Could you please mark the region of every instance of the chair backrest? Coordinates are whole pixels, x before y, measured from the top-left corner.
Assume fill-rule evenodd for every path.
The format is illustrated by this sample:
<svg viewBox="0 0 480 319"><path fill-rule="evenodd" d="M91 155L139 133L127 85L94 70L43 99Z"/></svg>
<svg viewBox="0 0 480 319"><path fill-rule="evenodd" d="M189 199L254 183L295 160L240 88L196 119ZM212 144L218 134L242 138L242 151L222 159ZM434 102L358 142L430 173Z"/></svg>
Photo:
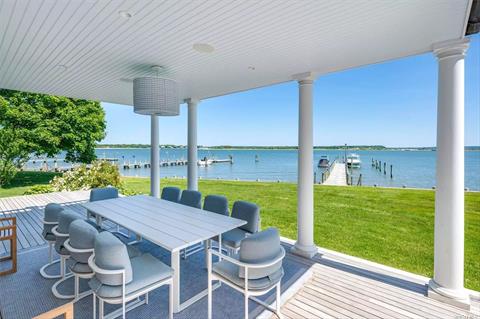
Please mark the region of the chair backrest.
<svg viewBox="0 0 480 319"><path fill-rule="evenodd" d="M64 209L59 215L57 232L68 235L69 231L70 224L74 221L78 219L81 219L81 217L72 211L68 209Z"/></svg>
<svg viewBox="0 0 480 319"><path fill-rule="evenodd" d="M229 215L228 202L227 198L225 196L217 195L207 195L204 200L203 209L212 212L228 216Z"/></svg>
<svg viewBox="0 0 480 319"><path fill-rule="evenodd" d="M249 236L242 240L239 253L239 260L244 263L255 264L272 262L277 259L284 253L280 243L280 238L278 230L275 228L269 228L267 229ZM248 279L257 279L269 276L280 270L282 266L282 260L270 266L263 268L249 268L248 273ZM245 272L244 267L240 267L239 271L239 275L241 278L245 278Z"/></svg>
<svg viewBox="0 0 480 319"><path fill-rule="evenodd" d="M56 203L50 203L45 206L44 213L44 221L53 224L44 224L42 234L45 239L47 235L51 234L51 229L56 225L52 223L58 223L59 216L61 211L63 211L63 207L60 205Z"/></svg>
<svg viewBox="0 0 480 319"><path fill-rule="evenodd" d="M93 249L94 247L95 239L98 234L98 230L84 220L80 219L74 221L70 224L69 231L69 242L72 247L78 249ZM88 259L93 252L94 251L82 253L70 252L70 258L71 258L80 263L88 263Z"/></svg>
<svg viewBox="0 0 480 319"><path fill-rule="evenodd" d="M173 202L178 203L180 199L181 195L181 189L177 187L164 187L161 194L161 199L162 199Z"/></svg>
<svg viewBox="0 0 480 319"><path fill-rule="evenodd" d="M179 203L184 205L193 207L201 209L201 196L202 196L200 192L192 190L183 190L181 196L180 201Z"/></svg>
<svg viewBox="0 0 480 319"><path fill-rule="evenodd" d="M71 211L67 209L62 210L59 215L59 220L57 230L60 233L68 235L64 237L58 237L57 235L55 242L55 248L57 252L60 252L66 239L68 239L69 230L70 224L74 221L78 219L81 219L80 216Z"/></svg>
<svg viewBox="0 0 480 319"><path fill-rule="evenodd" d="M91 190L90 195L90 202L109 199L118 198L118 189L114 187L106 187L104 188L95 188Z"/></svg>
<svg viewBox="0 0 480 319"><path fill-rule="evenodd" d="M95 257L95 264L100 268L106 270L116 270L125 269L125 283L127 284L133 280L132 268L127 249L123 243L111 233L106 231L98 234L95 239L94 249ZM122 278L120 274L106 274L96 273L95 276L102 284L114 286L122 285Z"/></svg>
<svg viewBox="0 0 480 319"><path fill-rule="evenodd" d="M259 231L260 215L260 211L259 207L255 204L250 202L244 201L236 201L233 206L232 211L231 217L245 220L248 223L239 227L239 228L251 233L255 233Z"/></svg>

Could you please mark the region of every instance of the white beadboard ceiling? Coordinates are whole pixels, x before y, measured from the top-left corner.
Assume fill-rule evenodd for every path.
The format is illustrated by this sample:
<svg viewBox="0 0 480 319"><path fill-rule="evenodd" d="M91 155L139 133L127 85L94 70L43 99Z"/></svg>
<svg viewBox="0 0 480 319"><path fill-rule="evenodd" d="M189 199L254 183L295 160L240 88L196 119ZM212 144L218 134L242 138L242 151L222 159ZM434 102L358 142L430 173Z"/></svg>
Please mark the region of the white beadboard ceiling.
<svg viewBox="0 0 480 319"><path fill-rule="evenodd" d="M470 0L303 0L207 1L173 0L162 1L130 0L123 1L63 0L0 0L0 87L132 105L132 78L153 74L149 70L152 64L166 67L162 75L178 80L182 98L207 98L292 80L293 75L306 72L322 74L431 51L433 42L463 38L470 5ZM214 47L213 53L199 53L191 47L197 43L205 43ZM133 15L129 20L121 16L118 11L125 11Z"/></svg>

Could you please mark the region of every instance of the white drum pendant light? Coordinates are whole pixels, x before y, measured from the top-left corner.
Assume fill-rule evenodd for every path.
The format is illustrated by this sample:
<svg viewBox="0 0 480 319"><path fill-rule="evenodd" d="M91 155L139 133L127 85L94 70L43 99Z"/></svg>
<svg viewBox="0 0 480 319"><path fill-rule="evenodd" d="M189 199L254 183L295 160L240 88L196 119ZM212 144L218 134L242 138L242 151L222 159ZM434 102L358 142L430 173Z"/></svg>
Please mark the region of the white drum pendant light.
<svg viewBox="0 0 480 319"><path fill-rule="evenodd" d="M175 116L179 115L179 102L177 90L177 83L173 80L164 78L158 77L149 77L135 78L133 82L133 89L134 111L136 113L146 115L171 116ZM151 68L158 73L161 67L155 66Z"/></svg>

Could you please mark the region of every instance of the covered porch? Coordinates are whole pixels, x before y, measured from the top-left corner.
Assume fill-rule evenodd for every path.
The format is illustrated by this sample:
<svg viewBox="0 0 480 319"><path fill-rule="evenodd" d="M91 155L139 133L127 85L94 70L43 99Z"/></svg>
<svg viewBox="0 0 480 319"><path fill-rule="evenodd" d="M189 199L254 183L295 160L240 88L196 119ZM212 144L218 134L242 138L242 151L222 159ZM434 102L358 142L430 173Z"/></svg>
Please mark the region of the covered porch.
<svg viewBox="0 0 480 319"><path fill-rule="evenodd" d="M470 315L475 307L478 295L464 288L464 59L469 43L467 35L478 32L479 1L468 0L439 2L433 0L418 2L385 1L381 2L290 1L266 2L198 2L181 1L161 3L142 1L132 3L4 1L0 16L0 29L4 31L0 53L1 65L0 88L60 95L129 105L147 103L176 106L172 113L146 109L151 121L151 196L160 196L159 115L178 115L178 103L186 103L188 112L188 189L198 190L197 157L197 118L205 99L289 81L298 81L298 173L297 242L284 241L292 267L312 275L296 295L285 293L285 315L289 317L333 316L427 317L436 310L438 316ZM438 63L437 167L435 218L435 271L433 279L424 278L332 252L323 253L314 243L313 140L314 81L324 74L429 52ZM16 280L23 270L28 270L32 244L42 249L44 242L38 239L39 212L49 199L61 200L82 213L68 198L81 202L86 200L84 193L1 200L3 214L17 214L21 223L19 235L23 237L19 274L3 280ZM138 103L134 99L133 81L147 78L166 80L174 86L175 90L161 86L145 92L136 91ZM2 311L21 311L16 298L2 305ZM160 102L148 100L163 95L174 100ZM26 282L20 297L28 297ZM60 303L52 298L51 305Z"/></svg>

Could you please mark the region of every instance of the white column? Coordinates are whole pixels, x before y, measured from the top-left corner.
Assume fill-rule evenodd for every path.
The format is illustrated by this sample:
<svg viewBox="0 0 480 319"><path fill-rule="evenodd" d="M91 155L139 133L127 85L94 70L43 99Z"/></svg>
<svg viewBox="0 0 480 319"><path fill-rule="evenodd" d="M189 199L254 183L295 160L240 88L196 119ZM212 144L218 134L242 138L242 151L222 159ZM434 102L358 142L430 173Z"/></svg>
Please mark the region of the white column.
<svg viewBox="0 0 480 319"><path fill-rule="evenodd" d="M151 164L151 196L159 198L160 196L160 175L159 168L160 170L159 153L159 120L157 115L151 115Z"/></svg>
<svg viewBox="0 0 480 319"><path fill-rule="evenodd" d="M189 99L185 102L187 102L188 108L188 142L187 140L188 148L188 171L187 175L188 183L188 190L198 190L198 176L197 153L197 109L198 101L193 99Z"/></svg>
<svg viewBox="0 0 480 319"><path fill-rule="evenodd" d="M313 189L314 185L313 156L313 78L310 77L299 81L299 97L298 156L298 172L297 195L297 240L291 252L310 258L313 257L317 250L314 241L314 199Z"/></svg>
<svg viewBox="0 0 480 319"><path fill-rule="evenodd" d="M438 59L438 100L437 123L437 151L436 174L435 215L434 254L434 277L429 284L429 296L469 309L469 297L464 288L464 58L468 45L468 39L461 40L444 42L434 46L434 53Z"/></svg>

